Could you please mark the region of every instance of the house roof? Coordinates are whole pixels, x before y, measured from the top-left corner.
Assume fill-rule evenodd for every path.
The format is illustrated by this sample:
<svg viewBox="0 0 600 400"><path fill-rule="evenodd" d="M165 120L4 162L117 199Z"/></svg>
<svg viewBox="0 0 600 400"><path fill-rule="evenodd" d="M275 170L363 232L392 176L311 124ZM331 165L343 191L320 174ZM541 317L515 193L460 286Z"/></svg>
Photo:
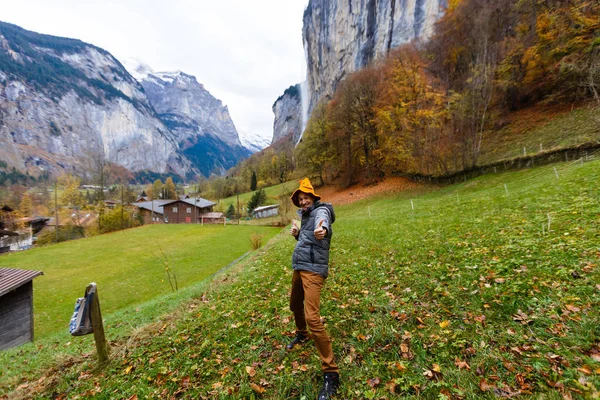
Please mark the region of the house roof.
<svg viewBox="0 0 600 400"><path fill-rule="evenodd" d="M32 280L39 275L43 275L43 271L26 270L7 268L0 268L0 297L7 293L27 283Z"/></svg>
<svg viewBox="0 0 600 400"><path fill-rule="evenodd" d="M172 202L174 200L155 200L153 201L135 202L131 204L139 208L145 209L161 215L163 214L163 208L162 208L164 204Z"/></svg>
<svg viewBox="0 0 600 400"><path fill-rule="evenodd" d="M166 205L177 202L182 202L190 205L199 207L200 208L205 208L210 207L216 205L216 203L210 201L203 198L198 197L198 198L183 199L177 200L167 200L165 201L167 202L162 205Z"/></svg>
<svg viewBox="0 0 600 400"><path fill-rule="evenodd" d="M221 218L223 217L223 213L219 212L210 212L202 214L201 213L201 217L204 218Z"/></svg>

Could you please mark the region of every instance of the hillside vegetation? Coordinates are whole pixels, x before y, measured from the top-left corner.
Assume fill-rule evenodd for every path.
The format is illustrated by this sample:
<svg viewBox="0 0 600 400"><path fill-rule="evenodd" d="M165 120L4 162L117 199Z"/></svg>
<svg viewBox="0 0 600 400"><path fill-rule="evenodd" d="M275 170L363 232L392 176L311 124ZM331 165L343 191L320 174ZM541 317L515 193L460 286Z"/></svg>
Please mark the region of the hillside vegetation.
<svg viewBox="0 0 600 400"><path fill-rule="evenodd" d="M237 165L229 179L231 188L247 187L252 171L262 181L273 184L304 175L327 182L349 186L365 180L376 182L387 176L410 174L445 176L523 154L529 155L566 146L600 142L600 19L600 2L585 0L560 1L466 0L451 0L443 17L435 23L433 36L426 43L408 43L391 51L386 58L374 61L369 67L344 76L331 97L327 96L313 109L299 146L295 149L290 140L277 143ZM555 119L557 127L571 118L575 125L564 124L561 132L550 132L544 128Z"/></svg>
<svg viewBox="0 0 600 400"><path fill-rule="evenodd" d="M600 396L600 268L600 161L579 161L487 176L421 194L410 192L379 197L336 208L330 277L322 298L322 311L341 368L342 384L340 398L430 398L451 399L536 398L556 399L593 398ZM293 335L294 325L288 306L290 263L294 242L284 231L272 241L263 255L241 263L235 270L219 275L210 291L196 290L190 302L161 321L133 334L129 341L116 343L110 364L99 374L92 357L75 357L57 365L60 375L53 370L34 378L9 395L27 397L39 391L39 398L171 398L315 398L321 374L316 350L310 344L288 353L283 348Z"/></svg>

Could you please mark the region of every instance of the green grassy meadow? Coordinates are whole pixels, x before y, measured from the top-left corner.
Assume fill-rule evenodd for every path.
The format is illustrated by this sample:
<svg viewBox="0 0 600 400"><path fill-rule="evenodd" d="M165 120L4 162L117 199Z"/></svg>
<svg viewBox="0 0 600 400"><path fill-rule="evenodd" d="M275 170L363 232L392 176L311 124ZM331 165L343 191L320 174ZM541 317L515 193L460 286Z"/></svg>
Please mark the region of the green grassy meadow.
<svg viewBox="0 0 600 400"><path fill-rule="evenodd" d="M322 314L330 334L341 371L342 385L337 399L492 399L499 398L572 399L599 398L600 391L600 161L556 164L525 170L483 176L461 184L439 188L423 194L402 194L366 200L337 208L330 273L322 298ZM283 231L258 255L217 276L209 289L195 290L188 301L158 321L113 344L112 360L101 372L96 369L91 341L82 355L54 361L54 370L30 370L29 379L13 392L18 382L10 381L4 392L15 398L145 398L302 399L315 398L321 381L320 362L312 343L286 353L285 344L293 337L294 325L288 306L291 256L295 241Z"/></svg>
<svg viewBox="0 0 600 400"><path fill-rule="evenodd" d="M278 231L264 227L258 227L172 224L168 225L153 225L37 248L24 252L10 254L0 257L0 267L41 270L44 274L34 280L35 335L38 340L60 331L66 332L76 298L83 296L85 288L91 281L97 283L104 315L145 302L153 298L173 291L167 275L166 267L175 274L177 285L180 289L202 280L224 267L251 249L250 236L254 233L266 235L265 242ZM170 281L175 285L175 278Z"/></svg>

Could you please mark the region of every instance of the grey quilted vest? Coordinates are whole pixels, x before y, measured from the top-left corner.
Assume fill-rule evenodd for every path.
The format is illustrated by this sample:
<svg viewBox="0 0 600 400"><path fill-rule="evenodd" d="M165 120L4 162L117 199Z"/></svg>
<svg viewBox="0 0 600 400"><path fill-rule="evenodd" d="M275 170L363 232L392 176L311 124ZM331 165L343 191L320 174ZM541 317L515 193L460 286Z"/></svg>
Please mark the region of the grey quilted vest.
<svg viewBox="0 0 600 400"><path fill-rule="evenodd" d="M292 258L292 266L294 270L304 270L317 273L326 278L328 275L329 253L330 244L333 232L332 231L331 225L335 220L335 215L332 204L326 203L322 203L317 201L313 206L312 210L303 214L302 210L298 210L298 214L301 219L301 226L297 239L298 241L294 250ZM324 221L321 226L327 230L327 234L325 238L321 240L317 240L314 235L314 230L318 226L320 221Z"/></svg>

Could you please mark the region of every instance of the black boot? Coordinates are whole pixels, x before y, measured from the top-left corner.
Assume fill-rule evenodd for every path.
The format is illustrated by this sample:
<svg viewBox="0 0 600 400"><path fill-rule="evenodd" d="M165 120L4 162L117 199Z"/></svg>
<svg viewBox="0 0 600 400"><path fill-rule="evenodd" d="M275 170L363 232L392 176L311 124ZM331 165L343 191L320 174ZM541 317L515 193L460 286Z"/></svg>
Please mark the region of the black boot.
<svg viewBox="0 0 600 400"><path fill-rule="evenodd" d="M309 340L309 337L302 334L297 334L295 338L289 343L286 345L286 349L289 350L293 349L296 345L304 343Z"/></svg>
<svg viewBox="0 0 600 400"><path fill-rule="evenodd" d="M339 374L336 372L326 372L324 375L324 381L323 386L319 393L318 400L328 400L331 395L335 395L339 386Z"/></svg>

